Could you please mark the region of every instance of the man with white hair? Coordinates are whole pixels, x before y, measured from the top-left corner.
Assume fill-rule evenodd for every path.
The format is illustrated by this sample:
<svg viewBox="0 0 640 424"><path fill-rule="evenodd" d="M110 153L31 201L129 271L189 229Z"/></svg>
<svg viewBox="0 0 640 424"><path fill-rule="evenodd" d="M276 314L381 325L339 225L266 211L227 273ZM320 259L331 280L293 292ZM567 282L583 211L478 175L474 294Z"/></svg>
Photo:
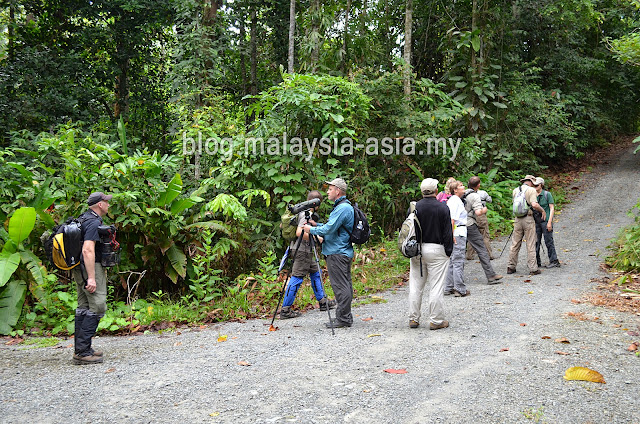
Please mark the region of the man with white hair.
<svg viewBox="0 0 640 424"><path fill-rule="evenodd" d="M353 290L351 274L351 265L354 254L353 248L350 240L354 222L354 210L346 196L347 184L342 178L337 178L331 181L326 181L329 186L327 190L327 197L333 204L333 209L327 222L313 227L306 223L303 228L306 233L324 238L322 245L322 252L325 256L331 286L333 290L337 304L336 309L336 316L334 320L326 324L327 328L332 328L352 327L353 319L351 311L351 306L353 295Z"/></svg>
<svg viewBox="0 0 640 424"><path fill-rule="evenodd" d="M435 330L449 327L449 322L444 319L444 289L449 262L453 249L453 233L449 208L436 199L438 181L429 177L422 181L420 187L423 198L416 203L416 214L422 230L421 239L421 255L410 259L409 296L409 328L417 328L420 322L423 291L427 282L429 283L429 311L430 329Z"/></svg>
<svg viewBox="0 0 640 424"><path fill-rule="evenodd" d="M549 260L548 268L560 267L560 263L557 257L554 241L553 232L553 219L555 210L553 197L551 193L543 188L545 183L544 178L538 177L535 182L535 186L537 193L537 199L540 206L545 210L547 219L543 220L536 210L534 213L534 217L536 225L536 258L538 267L541 267L540 248L543 235L548 254Z"/></svg>

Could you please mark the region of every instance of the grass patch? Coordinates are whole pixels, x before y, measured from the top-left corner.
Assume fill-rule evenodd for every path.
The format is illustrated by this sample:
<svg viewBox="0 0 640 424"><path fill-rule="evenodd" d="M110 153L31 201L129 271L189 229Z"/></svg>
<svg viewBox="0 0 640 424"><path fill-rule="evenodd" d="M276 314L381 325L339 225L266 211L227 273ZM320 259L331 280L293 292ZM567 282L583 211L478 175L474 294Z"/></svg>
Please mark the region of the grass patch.
<svg viewBox="0 0 640 424"><path fill-rule="evenodd" d="M56 346L61 340L55 337L47 337L43 338L39 337L32 337L34 338L29 338L20 343L23 346L25 346L25 349L44 348Z"/></svg>

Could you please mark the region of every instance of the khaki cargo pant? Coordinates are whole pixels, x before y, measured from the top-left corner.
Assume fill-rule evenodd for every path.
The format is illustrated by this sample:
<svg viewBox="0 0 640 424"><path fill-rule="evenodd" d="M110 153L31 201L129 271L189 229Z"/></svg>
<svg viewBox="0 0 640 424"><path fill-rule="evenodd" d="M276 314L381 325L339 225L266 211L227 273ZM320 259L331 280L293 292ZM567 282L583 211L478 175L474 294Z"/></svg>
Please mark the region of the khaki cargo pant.
<svg viewBox="0 0 640 424"><path fill-rule="evenodd" d="M532 213L524 217L516 217L515 219L508 264L508 268L516 269L518 260L518 256L523 239L524 238L526 242L527 256L527 264L530 272L535 272L538 268L536 258L536 237L535 222Z"/></svg>

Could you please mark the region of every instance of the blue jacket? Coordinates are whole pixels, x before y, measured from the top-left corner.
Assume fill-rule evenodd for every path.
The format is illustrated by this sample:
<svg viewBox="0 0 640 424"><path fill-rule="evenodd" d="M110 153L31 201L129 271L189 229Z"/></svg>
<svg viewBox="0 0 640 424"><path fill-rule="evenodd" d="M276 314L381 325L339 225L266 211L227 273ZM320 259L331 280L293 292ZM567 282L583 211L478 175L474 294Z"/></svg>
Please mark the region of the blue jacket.
<svg viewBox="0 0 640 424"><path fill-rule="evenodd" d="M350 239L350 233L353 229L354 217L354 210L346 196L343 196L335 200L333 209L330 214L328 222L311 228L310 234L320 236L324 238L322 245L322 253L327 256L334 254L339 254L353 258L354 254L353 248ZM344 199L346 201L339 203Z"/></svg>

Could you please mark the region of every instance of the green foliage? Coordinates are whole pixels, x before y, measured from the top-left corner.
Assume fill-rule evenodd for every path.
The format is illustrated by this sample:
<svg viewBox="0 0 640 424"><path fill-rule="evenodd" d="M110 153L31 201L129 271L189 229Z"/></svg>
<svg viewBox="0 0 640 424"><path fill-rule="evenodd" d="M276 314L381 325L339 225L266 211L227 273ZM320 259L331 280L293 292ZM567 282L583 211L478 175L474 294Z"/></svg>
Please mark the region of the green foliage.
<svg viewBox="0 0 640 424"><path fill-rule="evenodd" d="M33 208L21 208L15 211L9 222L8 231L3 234L4 245L0 255L0 334L9 334L20 318L27 290L26 280L33 284L33 292L37 295L37 287L43 283L46 273L39 260L29 249L25 248L24 243L34 228L37 214Z"/></svg>
<svg viewBox="0 0 640 424"><path fill-rule="evenodd" d="M629 211L629 216L635 216L635 224L625 229L621 230L620 234L610 247L614 250L612 254L606 258L606 263L620 271L627 272L636 272L640 271L640 215L637 214L640 212L640 202Z"/></svg>

